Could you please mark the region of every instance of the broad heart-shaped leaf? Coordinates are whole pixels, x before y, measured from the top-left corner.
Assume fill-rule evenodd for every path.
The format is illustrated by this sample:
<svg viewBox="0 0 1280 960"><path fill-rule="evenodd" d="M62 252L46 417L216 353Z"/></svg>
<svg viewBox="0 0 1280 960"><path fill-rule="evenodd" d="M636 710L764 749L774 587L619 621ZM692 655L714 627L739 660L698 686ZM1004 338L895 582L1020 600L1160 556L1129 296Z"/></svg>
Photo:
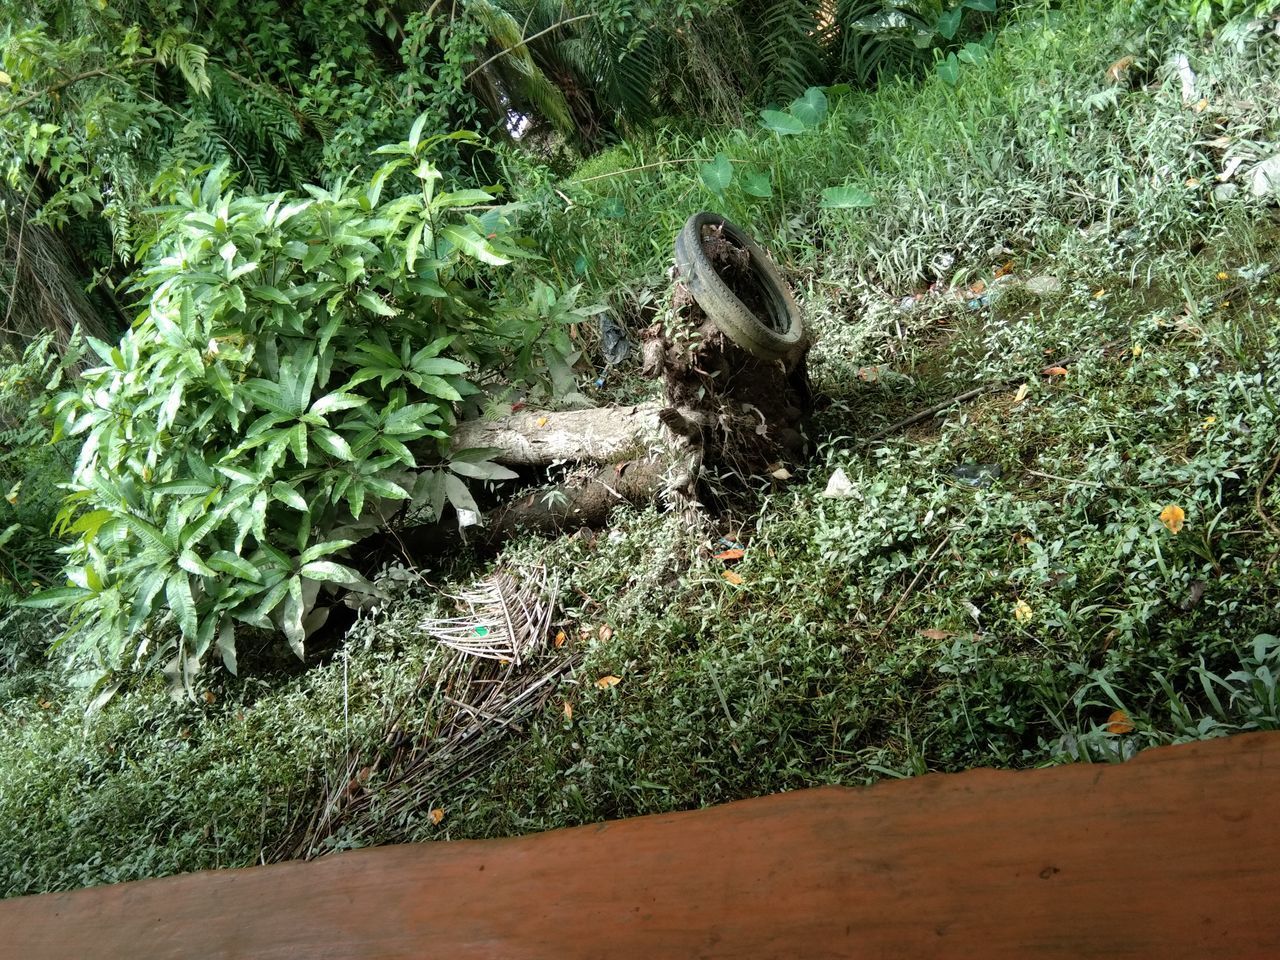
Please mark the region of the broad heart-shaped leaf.
<svg viewBox="0 0 1280 960"><path fill-rule="evenodd" d="M701 165L700 172L703 183L716 195L720 196L733 181L733 168L728 158L722 153L717 153L712 161Z"/></svg>
<svg viewBox="0 0 1280 960"><path fill-rule="evenodd" d="M957 53L957 57L960 62L971 64L976 66L986 62L989 58L989 53L986 47L979 43L969 42Z"/></svg>
<svg viewBox="0 0 1280 960"><path fill-rule="evenodd" d="M794 135L803 133L807 130L805 124L793 114L772 110L762 110L761 115L762 122L766 128L780 135Z"/></svg>
<svg viewBox="0 0 1280 960"><path fill-rule="evenodd" d="M979 12L994 13L997 7L996 0L963 0L962 6Z"/></svg>
<svg viewBox="0 0 1280 960"><path fill-rule="evenodd" d="M811 129L820 126L828 115L828 104L827 97L821 89L816 87L809 87L802 96L793 101L790 107L790 112L806 126Z"/></svg>
<svg viewBox="0 0 1280 960"><path fill-rule="evenodd" d="M822 199L819 206L824 209L849 209L873 206L875 202L874 197L865 191L853 186L840 186L827 188L822 191Z"/></svg>
<svg viewBox="0 0 1280 960"><path fill-rule="evenodd" d="M957 7L943 13L938 19L935 26L937 33L949 40L953 38L958 30L963 16L963 7Z"/></svg>
<svg viewBox="0 0 1280 960"><path fill-rule="evenodd" d="M955 53L949 53L947 58L938 62L936 69L939 76L944 82L953 87L958 84L960 76L960 63Z"/></svg>
<svg viewBox="0 0 1280 960"><path fill-rule="evenodd" d="M749 195L761 198L769 198L773 195L769 171L752 171L744 174L741 179L742 190Z"/></svg>

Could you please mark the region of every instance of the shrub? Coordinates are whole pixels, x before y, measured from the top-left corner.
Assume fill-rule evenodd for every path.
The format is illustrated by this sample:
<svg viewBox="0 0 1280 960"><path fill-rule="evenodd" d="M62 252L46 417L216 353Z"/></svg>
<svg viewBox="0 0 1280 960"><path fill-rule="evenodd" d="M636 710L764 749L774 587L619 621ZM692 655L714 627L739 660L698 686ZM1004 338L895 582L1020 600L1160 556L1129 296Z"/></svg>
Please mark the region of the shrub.
<svg viewBox="0 0 1280 960"><path fill-rule="evenodd" d="M485 275L518 255L502 209L482 190L441 190L441 175L427 155L439 141L476 139L468 133L422 140L420 118L407 141L378 151L391 157L365 186L307 189L308 197L236 195L220 167L174 199L134 287L146 295L146 308L118 346L89 341L101 364L85 372L82 386L57 401L58 435L83 438L58 528L73 535L66 586L39 595L32 604L70 607L74 648L108 669L148 653L158 626L171 625L184 675L190 677L214 646L234 673L236 623L279 630L300 658L321 588L363 585L362 577L340 561L344 551L403 504L427 505L438 518L447 500L463 511L477 508L460 476L496 479L509 474L473 453L419 475L420 463L441 464L457 401L478 391L469 370L492 368L514 354L514 372L529 373L538 357L540 329L499 302ZM417 186L388 200L386 185L404 182Z"/></svg>

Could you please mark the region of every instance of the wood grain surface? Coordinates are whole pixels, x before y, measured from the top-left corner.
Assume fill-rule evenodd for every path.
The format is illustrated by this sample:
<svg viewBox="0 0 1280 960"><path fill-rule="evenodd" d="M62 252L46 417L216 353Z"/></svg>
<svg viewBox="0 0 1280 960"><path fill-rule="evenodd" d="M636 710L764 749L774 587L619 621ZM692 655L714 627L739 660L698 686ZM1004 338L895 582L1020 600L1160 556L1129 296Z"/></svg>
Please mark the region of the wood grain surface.
<svg viewBox="0 0 1280 960"><path fill-rule="evenodd" d="M1224 740L1151 750L1126 764L929 776L861 789L821 788L690 812L613 822L516 839L395 846L344 853L316 862L212 872L0 902L0 957L30 960L173 958L295 960L626 958L1088 958L1158 960L1186 957L1280 958L1280 833L1274 807L1280 791L1280 734L1251 734Z"/></svg>

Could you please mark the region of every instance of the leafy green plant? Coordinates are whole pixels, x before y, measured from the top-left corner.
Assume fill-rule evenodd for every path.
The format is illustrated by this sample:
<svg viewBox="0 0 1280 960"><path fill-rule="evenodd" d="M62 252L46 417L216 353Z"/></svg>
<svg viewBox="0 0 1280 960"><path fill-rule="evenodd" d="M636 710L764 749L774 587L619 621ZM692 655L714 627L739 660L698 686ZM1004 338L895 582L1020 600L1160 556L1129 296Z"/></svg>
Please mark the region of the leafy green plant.
<svg viewBox="0 0 1280 960"><path fill-rule="evenodd" d="M321 588L363 586L363 577L339 560L344 551L405 503L426 503L438 517L446 498L462 511L476 508L459 475L497 479L511 475L474 454L437 483L423 482L418 465L440 462L457 403L477 390L469 370L494 365L525 320L498 305L486 274L520 254L489 192L445 189L429 154L445 137L421 138L425 117L416 122L407 141L379 150L390 158L366 184L291 195L235 195L221 167L209 171L201 185L176 194L136 288L147 297L145 310L118 346L90 340L100 365L85 371L82 386L57 400L59 435L83 440L58 528L72 536L66 586L40 594L31 605L70 605L75 651L93 654L107 669L144 654L169 620L181 664L189 675L215 646L228 669L235 671L235 624L279 629L300 658ZM394 195L386 188L403 181L417 187ZM447 140L475 140L472 134L455 133Z"/></svg>

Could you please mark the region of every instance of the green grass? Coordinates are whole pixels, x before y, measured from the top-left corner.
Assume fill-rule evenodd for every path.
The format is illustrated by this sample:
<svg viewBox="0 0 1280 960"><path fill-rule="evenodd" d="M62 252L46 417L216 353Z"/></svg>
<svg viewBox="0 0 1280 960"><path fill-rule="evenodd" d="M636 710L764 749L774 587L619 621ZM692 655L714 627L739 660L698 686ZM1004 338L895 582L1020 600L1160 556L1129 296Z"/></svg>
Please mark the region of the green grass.
<svg viewBox="0 0 1280 960"><path fill-rule="evenodd" d="M513 543L498 562L537 560L564 572L568 634L591 627L583 666L481 775L459 785L422 784L446 820L384 823L379 841L497 836L714 803L781 790L981 766L1022 767L1123 758L1141 747L1280 725L1277 703L1280 481L1271 476L1280 443L1280 281L1253 272L1280 259L1275 211L1242 195L1219 205L1207 193L1222 159L1204 140L1234 132L1233 151L1263 155L1280 137L1262 106L1277 94L1275 46L1208 44L1151 31L1082 0L1050 13L1031 9L1001 35L988 65L966 69L956 89L934 79L846 97L822 132L777 142L760 131L656 135L589 161L577 180L666 159L726 155L774 170L775 198L759 204L731 196L722 209L779 251L820 337L810 367L823 402L817 455L790 485L774 485L706 530L652 510L618 514L607 536ZM314 808L325 763L348 744L376 744L385 706L408 694L429 646L417 625L440 589L468 576L466 567L411 589L358 625L343 657L301 671L209 676L211 701L171 703L159 679L142 679L93 720L57 671L23 669L0 686L0 893L10 895L257 861ZM672 164L563 189L575 205L546 199L540 239L566 278L584 256L585 282L620 305L665 296L670 239L689 212L714 204L692 164ZM945 291L984 278L1012 259L1019 277L1054 276L1061 290L1038 297L1012 282L979 311ZM1003 387L871 445L860 439L913 411L983 383ZM1211 104L1189 110L1163 64L1176 49L1189 51ZM1158 87L1105 94L1107 64L1132 51ZM820 189L847 181L873 194L878 204L860 211L821 211ZM723 579L718 536L745 543L741 586ZM978 490L959 481L955 466L998 464L1000 478ZM848 500L820 495L837 467L854 483ZM1108 734L1105 723L1116 708L1133 718L1134 734ZM942 292L903 312L898 301L936 281ZM1187 514L1176 536L1159 519L1170 503ZM1069 359L1067 377L1039 375L1042 367ZM527 196L547 185L525 167ZM622 679L608 690L593 683L606 673ZM626 218L601 212L616 198Z"/></svg>

